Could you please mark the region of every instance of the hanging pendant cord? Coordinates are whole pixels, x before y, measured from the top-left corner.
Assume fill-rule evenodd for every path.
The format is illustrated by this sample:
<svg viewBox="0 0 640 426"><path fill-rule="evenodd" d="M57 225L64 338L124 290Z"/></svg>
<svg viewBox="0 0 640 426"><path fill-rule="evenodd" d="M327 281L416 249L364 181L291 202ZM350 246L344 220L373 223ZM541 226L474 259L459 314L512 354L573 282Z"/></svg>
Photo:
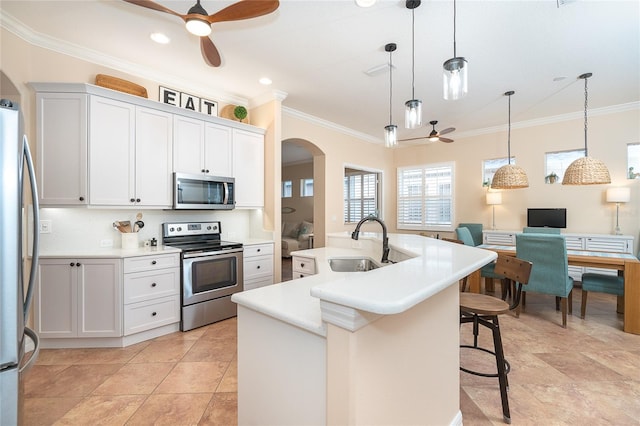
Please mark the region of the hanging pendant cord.
<svg viewBox="0 0 640 426"><path fill-rule="evenodd" d="M453 35L454 54L454 58L457 57L456 52L456 1L454 0L454 23L453 30L454 28Z"/></svg>
<svg viewBox="0 0 640 426"><path fill-rule="evenodd" d="M587 111L588 101L587 82L588 78L584 78L585 82L585 93L584 114L584 125L585 145L585 157L589 156L588 155L587 146Z"/></svg>
<svg viewBox="0 0 640 426"><path fill-rule="evenodd" d="M509 95L508 108L508 163L510 166L510 161L511 157L510 152L510 141L511 121L511 95Z"/></svg>
<svg viewBox="0 0 640 426"><path fill-rule="evenodd" d="M392 71L393 67L392 62L392 51L390 51L389 54L390 58L389 59L389 73L390 77L389 78L390 82L389 86L390 90L389 103L389 124L392 125L392 92Z"/></svg>
<svg viewBox="0 0 640 426"><path fill-rule="evenodd" d="M416 8L412 9L412 100L415 99L415 9Z"/></svg>

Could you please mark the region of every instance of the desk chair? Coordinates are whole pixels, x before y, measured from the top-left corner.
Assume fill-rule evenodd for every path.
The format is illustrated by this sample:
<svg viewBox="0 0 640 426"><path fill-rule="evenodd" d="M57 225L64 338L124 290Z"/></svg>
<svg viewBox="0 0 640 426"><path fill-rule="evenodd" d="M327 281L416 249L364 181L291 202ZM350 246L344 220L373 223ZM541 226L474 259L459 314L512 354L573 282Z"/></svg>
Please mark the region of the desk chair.
<svg viewBox="0 0 640 426"><path fill-rule="evenodd" d="M494 279L501 280L505 277L495 273L495 263L493 262L486 265L481 268L481 277L485 279L485 291L493 291L494 287ZM457 238L466 245L470 246L474 246L476 245L470 230L468 228L460 226L456 230ZM505 300L507 295L508 286L506 283L502 282L502 299Z"/></svg>
<svg viewBox="0 0 640 426"><path fill-rule="evenodd" d="M561 232L560 228L538 227L524 227L523 229L523 233L530 233L551 234L556 234L560 236Z"/></svg>
<svg viewBox="0 0 640 426"><path fill-rule="evenodd" d="M531 274L522 302L522 307L526 307L526 292L534 292L552 295L556 297L556 310L559 310L560 300L562 304L562 326L566 329L567 311L572 314L572 297L573 281L568 272L568 260L565 239L560 235L523 233L516 235L516 256L521 259L530 261L534 264Z"/></svg>
<svg viewBox="0 0 640 426"><path fill-rule="evenodd" d="M508 387L508 380L507 375L510 370L510 365L505 359L503 349L499 324L498 316L517 308L519 304L523 285L528 284L532 268L531 262L508 256L499 256L495 264L495 272L517 284L513 302L509 305L506 301L491 296L474 293L460 293L460 320L461 324L473 322L473 345L461 345L462 348L476 349L494 355L496 359L497 373L486 373L470 370L461 366L460 371L484 377L498 377L503 411L503 418L506 423L511 423L507 391ZM478 346L479 325L492 329L494 345L493 351Z"/></svg>

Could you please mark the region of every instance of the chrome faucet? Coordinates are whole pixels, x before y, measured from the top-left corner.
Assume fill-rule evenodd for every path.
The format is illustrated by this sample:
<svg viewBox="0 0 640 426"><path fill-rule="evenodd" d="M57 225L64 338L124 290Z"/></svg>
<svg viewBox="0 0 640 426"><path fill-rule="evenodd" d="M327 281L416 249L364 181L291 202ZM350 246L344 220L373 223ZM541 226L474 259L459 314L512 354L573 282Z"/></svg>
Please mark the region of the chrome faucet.
<svg viewBox="0 0 640 426"><path fill-rule="evenodd" d="M355 230L352 232L351 237L354 240L358 240L360 229L363 223L370 221L375 221L379 223L382 227L383 233L383 252L381 262L384 263L390 262L388 258L390 249L389 248L387 232L387 228L383 221L376 216L370 215L360 220L356 226Z"/></svg>

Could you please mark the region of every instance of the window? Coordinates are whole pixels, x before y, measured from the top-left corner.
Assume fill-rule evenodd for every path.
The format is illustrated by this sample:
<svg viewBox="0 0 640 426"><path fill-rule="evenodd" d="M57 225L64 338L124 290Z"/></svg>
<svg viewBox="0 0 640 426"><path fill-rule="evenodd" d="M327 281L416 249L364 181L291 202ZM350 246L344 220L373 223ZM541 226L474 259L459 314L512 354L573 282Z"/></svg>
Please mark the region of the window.
<svg viewBox="0 0 640 426"><path fill-rule="evenodd" d="M380 209L379 200L379 189L380 173L369 171L345 168L345 174L343 187L344 199L344 223L354 223L369 215L379 216Z"/></svg>
<svg viewBox="0 0 640 426"><path fill-rule="evenodd" d="M627 144L628 152L628 179L640 179L640 143L633 144Z"/></svg>
<svg viewBox="0 0 640 426"><path fill-rule="evenodd" d="M454 198L454 163L442 163L421 166L398 168L398 222L396 226L400 229L445 230L449 231L453 230L454 214L453 202Z"/></svg>
<svg viewBox="0 0 640 426"><path fill-rule="evenodd" d="M509 164L508 157L493 159L483 161L483 187L489 187L491 184L494 175L497 170L501 167L505 165ZM515 164L515 157L511 157L511 164Z"/></svg>
<svg viewBox="0 0 640 426"><path fill-rule="evenodd" d="M292 196L292 181L283 181L282 184L282 193L281 197L284 198L291 198Z"/></svg>
<svg viewBox="0 0 640 426"><path fill-rule="evenodd" d="M313 179L311 178L300 179L300 196L303 197L312 197L313 195Z"/></svg>
<svg viewBox="0 0 640 426"><path fill-rule="evenodd" d="M583 149L577 150L554 152L545 153L545 183L552 183L561 182L565 171L572 162L577 159L585 156L585 152Z"/></svg>

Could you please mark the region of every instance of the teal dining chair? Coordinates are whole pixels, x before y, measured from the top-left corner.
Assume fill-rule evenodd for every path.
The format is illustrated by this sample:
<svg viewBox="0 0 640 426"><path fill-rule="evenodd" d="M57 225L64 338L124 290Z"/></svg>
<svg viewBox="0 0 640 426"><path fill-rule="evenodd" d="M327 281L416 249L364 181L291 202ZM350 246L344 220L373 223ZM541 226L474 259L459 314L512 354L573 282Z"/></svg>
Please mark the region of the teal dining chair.
<svg viewBox="0 0 640 426"><path fill-rule="evenodd" d="M572 314L572 300L573 280L568 273L568 259L565 238L560 235L528 233L516 234L516 256L521 259L529 261L533 263L530 279L524 293L521 305L522 309L526 309L526 293L531 292L546 294L556 297L556 310L558 310L561 302L562 314L562 327L566 329L567 317L567 311Z"/></svg>
<svg viewBox="0 0 640 426"><path fill-rule="evenodd" d="M458 228L464 227L469 230L473 241L473 245L476 246L483 244L483 225L479 223L459 223Z"/></svg>
<svg viewBox="0 0 640 426"><path fill-rule="evenodd" d="M523 233L531 233L552 234L556 234L560 236L561 232L560 228L538 227L524 227L523 229Z"/></svg>
<svg viewBox="0 0 640 426"><path fill-rule="evenodd" d="M502 300L506 299L508 291L508 283L504 281L504 276L500 275L495 272L495 261L486 265L481 268L481 277L485 279L485 290L489 289L493 290L493 280L499 280L502 285ZM457 239L460 240L464 244L470 246L475 246L474 240L471 231L466 227L458 227L456 230Z"/></svg>

